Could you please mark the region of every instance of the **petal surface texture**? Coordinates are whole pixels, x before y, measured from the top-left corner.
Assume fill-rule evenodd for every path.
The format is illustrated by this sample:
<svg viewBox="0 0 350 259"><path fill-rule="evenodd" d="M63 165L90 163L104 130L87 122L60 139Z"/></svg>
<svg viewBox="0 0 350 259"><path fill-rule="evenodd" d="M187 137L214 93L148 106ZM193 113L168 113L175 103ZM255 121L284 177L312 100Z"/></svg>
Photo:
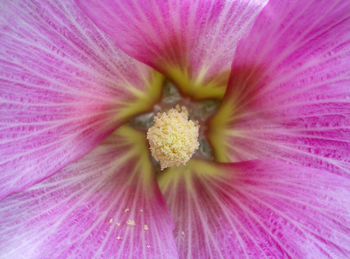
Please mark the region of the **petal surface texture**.
<svg viewBox="0 0 350 259"><path fill-rule="evenodd" d="M72 1L16 1L1 1L0 6L0 169L0 199L13 191L18 191L50 175L60 169L66 164L79 158L94 147L123 121L124 117L145 107L132 102L144 97L154 76L144 64L132 62L130 58L115 48L113 43L88 19Z"/></svg>
<svg viewBox="0 0 350 259"><path fill-rule="evenodd" d="M281 1L271 0L258 18L249 36L240 43L233 64L229 88L222 107L212 124L212 142L217 148L220 161L239 161L267 157L271 157L342 173L350 174L350 27L350 1Z"/></svg>
<svg viewBox="0 0 350 259"><path fill-rule="evenodd" d="M175 232L180 258L348 258L350 254L350 203L349 199L350 189L349 179L330 172L293 165L289 165L279 161L261 161L257 160L232 164L211 164L192 160L189 167L167 170L159 181L160 186L169 207L175 218Z"/></svg>
<svg viewBox="0 0 350 259"><path fill-rule="evenodd" d="M148 156L144 135L129 128L122 126L93 151L77 162L70 164L64 169L27 190L10 196L0 202L0 258L177 258L177 252L173 234L174 225L158 187Z"/></svg>
<svg viewBox="0 0 350 259"><path fill-rule="evenodd" d="M239 39L248 31L257 15L267 1L245 0L238 1L224 0L143 0L139 1L121 0L77 0L82 9L88 14L97 25L112 36L117 45L131 56L159 70L172 80L187 94L197 98L222 97L226 87L235 48Z"/></svg>

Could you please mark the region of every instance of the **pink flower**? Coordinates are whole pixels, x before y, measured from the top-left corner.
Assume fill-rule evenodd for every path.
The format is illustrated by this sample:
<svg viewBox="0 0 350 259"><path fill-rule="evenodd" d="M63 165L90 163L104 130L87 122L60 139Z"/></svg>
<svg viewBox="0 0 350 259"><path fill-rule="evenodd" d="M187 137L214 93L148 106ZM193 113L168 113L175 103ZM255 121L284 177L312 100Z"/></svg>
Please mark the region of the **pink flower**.
<svg viewBox="0 0 350 259"><path fill-rule="evenodd" d="M337 0L281 1L235 0L128 0L34 1L3 0L0 6L0 258L346 258L350 255L350 1ZM186 165L161 170L151 158L145 133L155 112L178 104L187 106L190 117L199 120L201 147ZM208 105L220 101L218 109L212 114ZM179 89L181 97L174 88L165 89L172 84Z"/></svg>

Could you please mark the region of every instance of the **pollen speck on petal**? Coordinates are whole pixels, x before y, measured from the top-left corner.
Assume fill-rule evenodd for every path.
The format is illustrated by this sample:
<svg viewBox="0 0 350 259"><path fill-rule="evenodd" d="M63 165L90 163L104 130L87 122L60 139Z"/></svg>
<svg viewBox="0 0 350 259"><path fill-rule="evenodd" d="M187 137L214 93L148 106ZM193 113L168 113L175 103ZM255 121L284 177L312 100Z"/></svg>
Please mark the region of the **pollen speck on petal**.
<svg viewBox="0 0 350 259"><path fill-rule="evenodd" d="M48 258L116 258L130 257L141 258L167 258L178 258L173 233L174 227L171 216L163 200L153 173L144 134L123 125L96 149L80 160L71 164L53 176L48 178L25 191L14 194L0 201L0 245L1 257L12 258L40 258L44 256ZM147 226L153 230L145 232L143 222L147 222ZM152 249L145 249L146 244L152 245ZM144 209L146 213L139 213L140 208ZM125 208L129 209L128 213L124 212ZM134 249L125 249L130 246ZM143 238L147 232L147 238Z"/></svg>
<svg viewBox="0 0 350 259"><path fill-rule="evenodd" d="M136 226L136 224L134 220L129 219L126 223L128 226Z"/></svg>

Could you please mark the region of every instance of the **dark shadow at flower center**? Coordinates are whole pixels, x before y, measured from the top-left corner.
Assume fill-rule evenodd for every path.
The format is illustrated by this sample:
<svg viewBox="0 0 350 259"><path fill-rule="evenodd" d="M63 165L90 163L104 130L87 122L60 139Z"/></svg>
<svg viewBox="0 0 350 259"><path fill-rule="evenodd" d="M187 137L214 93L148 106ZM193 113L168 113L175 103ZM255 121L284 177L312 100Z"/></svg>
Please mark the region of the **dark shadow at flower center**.
<svg viewBox="0 0 350 259"><path fill-rule="evenodd" d="M163 86L162 92L162 96L158 103L154 104L153 110L146 113L140 114L129 121L129 125L138 130L145 132L145 137L148 129L154 125L154 117L157 113L166 112L178 105L186 107L189 115L189 120L198 121L200 126L199 135L199 148L193 156L193 158L208 160L213 160L214 158L213 150L207 136L208 132L208 121L218 109L220 101L211 99L200 101L195 101L192 99L182 95L175 85L170 80L166 80ZM158 169L159 163L152 158L152 160Z"/></svg>

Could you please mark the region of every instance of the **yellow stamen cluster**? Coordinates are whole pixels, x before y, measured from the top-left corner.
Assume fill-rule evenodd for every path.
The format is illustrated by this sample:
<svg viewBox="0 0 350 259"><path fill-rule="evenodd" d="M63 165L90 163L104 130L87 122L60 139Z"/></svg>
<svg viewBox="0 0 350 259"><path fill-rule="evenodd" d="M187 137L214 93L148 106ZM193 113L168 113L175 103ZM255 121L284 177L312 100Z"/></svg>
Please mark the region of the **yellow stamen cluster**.
<svg viewBox="0 0 350 259"><path fill-rule="evenodd" d="M198 137L199 135L199 126L198 122L195 122L188 119L188 112L186 108L177 105L175 109L174 108L165 113L158 113L154 119L154 125L148 129L147 138L149 142L152 155L160 164L162 170L169 167L185 164L192 156L199 147Z"/></svg>

